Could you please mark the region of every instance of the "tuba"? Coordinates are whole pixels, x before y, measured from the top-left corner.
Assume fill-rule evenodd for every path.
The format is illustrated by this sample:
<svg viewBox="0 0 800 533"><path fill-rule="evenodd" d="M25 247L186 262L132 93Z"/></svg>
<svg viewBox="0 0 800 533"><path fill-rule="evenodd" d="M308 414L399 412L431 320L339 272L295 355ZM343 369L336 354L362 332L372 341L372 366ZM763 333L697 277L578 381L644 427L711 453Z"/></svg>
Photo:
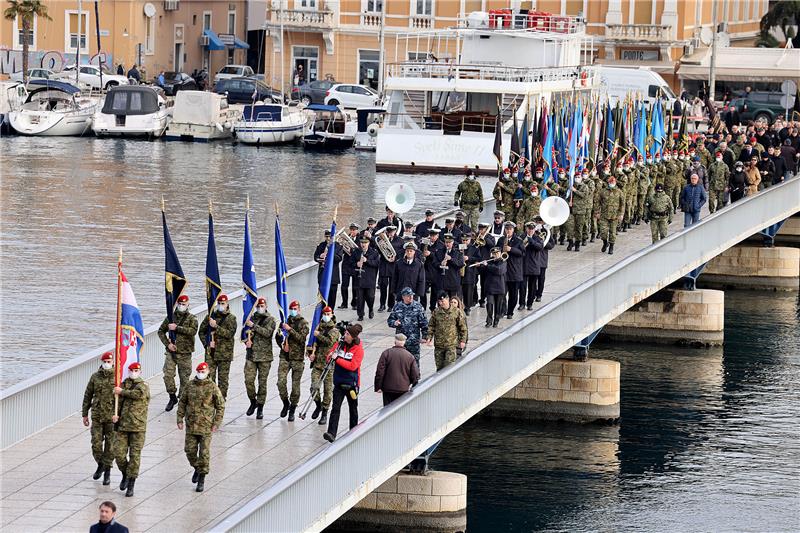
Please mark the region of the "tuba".
<svg viewBox="0 0 800 533"><path fill-rule="evenodd" d="M386 232L388 225L375 232L374 239L379 251L388 262L393 262L396 257L396 252Z"/></svg>
<svg viewBox="0 0 800 533"><path fill-rule="evenodd" d="M570 207L564 199L558 196L550 196L541 203L540 210L540 216L545 223L544 227L546 235L543 241L543 246L546 246L551 236L551 228L555 226L559 226L565 223L569 217L570 213Z"/></svg>
<svg viewBox="0 0 800 533"><path fill-rule="evenodd" d="M334 240L337 246L340 246L346 255L351 255L353 251L357 248L355 241L347 234L347 229L343 229L338 232L337 233Z"/></svg>

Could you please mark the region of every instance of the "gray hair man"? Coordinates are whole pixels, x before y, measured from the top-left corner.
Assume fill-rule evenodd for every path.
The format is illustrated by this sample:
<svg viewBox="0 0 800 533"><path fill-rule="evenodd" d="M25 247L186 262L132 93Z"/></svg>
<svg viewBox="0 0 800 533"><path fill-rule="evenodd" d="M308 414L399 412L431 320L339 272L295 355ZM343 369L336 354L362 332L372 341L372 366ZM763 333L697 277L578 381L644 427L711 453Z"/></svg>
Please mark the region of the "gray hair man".
<svg viewBox="0 0 800 533"><path fill-rule="evenodd" d="M395 335L394 347L385 350L381 355L378 362L375 376L374 387L375 393L383 393L383 405L386 406L404 394L419 381L420 374L418 365L414 357L404 346L407 339L406 335L399 333Z"/></svg>

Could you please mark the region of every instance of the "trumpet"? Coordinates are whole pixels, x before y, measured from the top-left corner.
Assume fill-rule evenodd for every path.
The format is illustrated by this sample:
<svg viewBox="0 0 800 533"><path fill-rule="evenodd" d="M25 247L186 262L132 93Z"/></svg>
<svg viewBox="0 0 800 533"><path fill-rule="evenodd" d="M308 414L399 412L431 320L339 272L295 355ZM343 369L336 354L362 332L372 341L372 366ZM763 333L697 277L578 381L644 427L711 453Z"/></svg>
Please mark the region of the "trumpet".
<svg viewBox="0 0 800 533"><path fill-rule="evenodd" d="M481 248L485 246L486 242L486 234L488 233L488 229L480 232L478 236L476 237L475 244L478 248Z"/></svg>
<svg viewBox="0 0 800 533"><path fill-rule="evenodd" d="M355 242L348 234L346 229L341 229L336 235L334 240L338 246L340 246L346 255L351 255L353 251L358 248Z"/></svg>
<svg viewBox="0 0 800 533"><path fill-rule="evenodd" d="M469 268L483 266L495 261L499 261L504 262L508 260L509 256L507 252L502 252L499 258L492 258L479 262L469 265Z"/></svg>

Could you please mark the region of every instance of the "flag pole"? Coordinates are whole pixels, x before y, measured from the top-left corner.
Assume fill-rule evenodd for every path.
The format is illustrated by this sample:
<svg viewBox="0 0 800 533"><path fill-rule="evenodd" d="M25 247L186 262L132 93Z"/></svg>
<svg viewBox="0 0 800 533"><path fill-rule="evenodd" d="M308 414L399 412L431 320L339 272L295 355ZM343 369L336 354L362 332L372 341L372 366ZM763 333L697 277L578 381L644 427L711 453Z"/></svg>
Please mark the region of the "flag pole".
<svg viewBox="0 0 800 533"><path fill-rule="evenodd" d="M122 248L120 247L118 259L118 276L117 307L116 314L115 337L115 387L119 387L121 384L122 369L120 367L120 353L121 321L121 280L122 276L121 272L122 256ZM114 412L115 416L118 416L118 412L119 396L115 394L115 405Z"/></svg>

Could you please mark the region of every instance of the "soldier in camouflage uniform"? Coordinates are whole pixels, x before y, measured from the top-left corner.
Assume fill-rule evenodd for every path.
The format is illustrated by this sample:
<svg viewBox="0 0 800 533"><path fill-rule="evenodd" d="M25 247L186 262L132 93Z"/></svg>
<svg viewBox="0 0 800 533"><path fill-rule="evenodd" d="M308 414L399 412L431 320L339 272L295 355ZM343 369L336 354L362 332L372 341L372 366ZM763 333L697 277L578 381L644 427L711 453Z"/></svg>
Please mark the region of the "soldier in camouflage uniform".
<svg viewBox="0 0 800 533"><path fill-rule="evenodd" d="M204 492L204 480L209 471L210 465L210 450L212 433L217 431L222 423L224 415L225 401L219 388L212 380L208 379L209 371L209 365L203 361L196 368L196 375L182 391L177 413L177 426L179 430L184 430L184 418L186 423L185 442L184 450L188 460L194 471L192 478L192 482L197 484L195 492Z"/></svg>
<svg viewBox="0 0 800 533"><path fill-rule="evenodd" d="M682 166L675 156L665 156L666 160L666 173L664 187L666 193L672 200L674 206L677 206L680 193L682 186L683 177Z"/></svg>
<svg viewBox="0 0 800 533"><path fill-rule="evenodd" d="M626 216L625 227L630 228L635 222L636 203L638 191L639 175L640 177L634 158L630 157L627 165L628 181L628 187L626 191Z"/></svg>
<svg viewBox="0 0 800 533"><path fill-rule="evenodd" d="M114 367L114 356L112 352L105 352L101 357L101 368L92 375L85 390L82 407L82 419L84 426L89 426L89 412L91 408L91 444L93 457L97 463L97 468L92 477L95 481L103 475L103 485L110 485L110 469L113 463L114 425L112 421L114 414L114 388L115 384Z"/></svg>
<svg viewBox="0 0 800 533"><path fill-rule="evenodd" d="M276 326L276 321L267 310L265 298L258 298L255 312L251 318L244 323L250 328L248 338L245 342L246 354L244 373L245 387L251 403L246 413L248 417L257 410L256 419L263 419L263 409L267 392L267 381L273 357L272 340ZM257 378L258 386L257 391L255 384Z"/></svg>
<svg viewBox="0 0 800 533"><path fill-rule="evenodd" d="M586 220L591 216L592 198L593 197L591 189L588 183L588 171L585 171L574 178L572 205L570 216L572 220L571 231L568 235L568 244L567 251L573 250L578 252L582 243L588 238ZM529 221L533 221L532 217Z"/></svg>
<svg viewBox="0 0 800 533"><path fill-rule="evenodd" d="M237 320L235 315L229 311L228 297L224 294L220 294L217 300L217 308L213 310L210 316L206 316L201 323L198 334L200 339L206 350L205 360L209 366L209 373L211 380L217 383L225 399L226 398L229 385L230 366L233 360L234 342L237 329ZM206 345L206 337L210 327L210 342Z"/></svg>
<svg viewBox="0 0 800 533"><path fill-rule="evenodd" d="M637 195L636 204L635 225L639 225L641 220L646 219L645 214L645 206L647 199L648 191L650 187L650 171L651 165L645 165L644 159L640 154L638 164L639 179L637 183Z"/></svg>
<svg viewBox="0 0 800 533"><path fill-rule="evenodd" d="M725 191L729 186L730 170L723 160L723 153L718 151L714 162L708 167L709 183L709 207L710 213L714 213L718 208L724 207L725 203Z"/></svg>
<svg viewBox="0 0 800 533"><path fill-rule="evenodd" d="M664 192L662 184L656 185L654 194L648 200L647 205L648 217L650 221L652 242L654 243L666 237L668 233L668 226L672 221L673 209L674 207L670 198Z"/></svg>
<svg viewBox="0 0 800 533"><path fill-rule="evenodd" d="M309 323L299 314L300 306L298 301L292 301L289 308L289 316L286 323L282 323L274 338L280 349L277 387L283 404L280 416L284 417L288 415L288 421L294 421L294 414L301 395L300 383L304 368L305 346L306 339L309 332ZM287 389L287 381L290 370L292 374L292 389L290 398Z"/></svg>
<svg viewBox="0 0 800 533"><path fill-rule="evenodd" d="M468 170L465 178L458 186L454 196L454 206L458 206L465 214L465 224L471 228L476 228L479 220L479 213L483 211L483 193L481 185L476 178L474 170Z"/></svg>
<svg viewBox="0 0 800 533"><path fill-rule="evenodd" d="M164 319L158 331L159 338L166 348L163 375L166 391L169 395L169 400L165 410L170 411L178 403L177 388L175 382L176 366L178 374L181 390L188 381L191 373L192 355L195 344L195 338L198 328L197 318L188 311L189 299L187 295L181 295L178 299L173 323L168 323L168 318ZM174 343L170 340L168 332L174 333L176 339Z"/></svg>
<svg viewBox="0 0 800 533"><path fill-rule="evenodd" d="M601 193L601 209L599 217L599 231L600 237L603 242L602 252L607 252L612 255L616 239L616 232L617 226L621 221L623 215L625 198L623 192L617 188L615 176L612 176L608 178L608 183Z"/></svg>
<svg viewBox="0 0 800 533"><path fill-rule="evenodd" d="M665 184L665 162L662 158L659 152L656 152L655 157L653 168L651 170L651 180L653 188L659 183L663 185Z"/></svg>
<svg viewBox="0 0 800 533"><path fill-rule="evenodd" d="M708 169L711 164L714 160L714 157L711 153L707 148L705 144L705 138L702 136L698 138L696 150L697 155L700 157L702 166L707 169Z"/></svg>
<svg viewBox="0 0 800 533"><path fill-rule="evenodd" d="M414 299L414 291L409 287L405 287L401 292L401 301L397 302L393 308L387 320L387 326L395 328L395 333L403 333L407 338L405 345L406 350L410 352L414 357L419 369L420 349L420 339L427 337L429 324L424 309L420 303Z"/></svg>
<svg viewBox="0 0 800 533"><path fill-rule="evenodd" d="M509 219L513 214L513 198L516 191L516 185L511 181L509 169L505 168L503 174L500 175L496 184L493 190L493 197L496 201L496 208L505 212Z"/></svg>
<svg viewBox="0 0 800 533"><path fill-rule="evenodd" d="M593 168L591 172L590 171L591 180L594 184L592 204L591 225L590 237L589 242L594 242L599 233L600 204L600 195L605 185L598 173L597 168ZM603 169L603 174L607 177L610 175L607 169Z"/></svg>
<svg viewBox="0 0 800 533"><path fill-rule="evenodd" d="M331 404L333 389L333 368L329 369L323 383L321 379L326 363L326 358L340 338L340 333L336 325L336 320L332 309L326 306L322 312L320 321L314 333L315 339L315 350L309 353L309 358L311 362L311 390L315 404L315 409L312 413L312 419L319 417L318 425L327 425L327 414Z"/></svg>
<svg viewBox="0 0 800 533"><path fill-rule="evenodd" d="M450 300L446 292L442 291L439 295L438 306L432 314L426 338L426 345L434 344L434 354L437 372L455 362L457 356L456 347L465 348L467 336L467 326L459 310L451 307Z"/></svg>
<svg viewBox="0 0 800 533"><path fill-rule="evenodd" d="M141 366L137 361L128 366L129 377L124 380L121 387L114 387L114 394L119 396L119 415L112 418L113 422L117 424L117 433L115 437L114 453L118 467L123 475L120 485L120 490L126 490L126 497L134 496L134 484L139 472L141 451L144 446L147 423L147 418L150 395L149 385L140 377Z"/></svg>
<svg viewBox="0 0 800 533"><path fill-rule="evenodd" d="M536 182L531 181L528 187L528 192L523 200L519 209L516 214L515 222L518 227L523 227L526 222L531 221L537 216L538 217L542 199L539 195L539 188Z"/></svg>

